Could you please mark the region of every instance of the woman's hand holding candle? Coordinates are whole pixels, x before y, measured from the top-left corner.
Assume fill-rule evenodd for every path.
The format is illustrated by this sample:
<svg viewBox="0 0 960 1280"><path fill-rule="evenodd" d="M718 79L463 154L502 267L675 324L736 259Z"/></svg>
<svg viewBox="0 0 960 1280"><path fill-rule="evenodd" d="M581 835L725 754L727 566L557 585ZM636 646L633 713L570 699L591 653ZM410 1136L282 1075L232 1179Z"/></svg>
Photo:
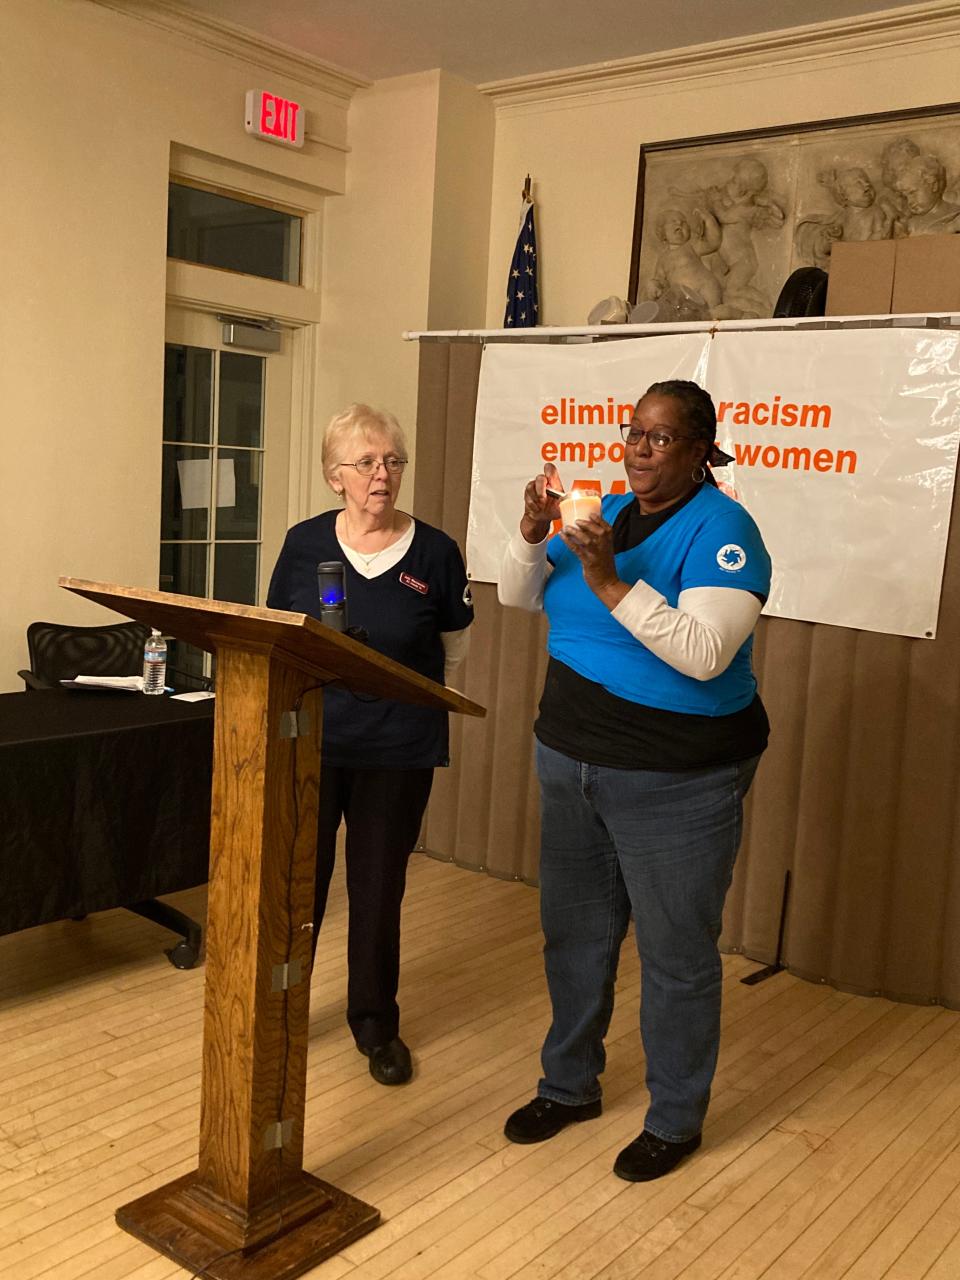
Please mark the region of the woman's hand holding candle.
<svg viewBox="0 0 960 1280"><path fill-rule="evenodd" d="M597 511L585 519L577 519L575 524L566 524L559 535L564 544L580 559L586 584L609 609L613 610L628 593L630 589L627 583L620 580L616 570L612 538L612 528Z"/></svg>

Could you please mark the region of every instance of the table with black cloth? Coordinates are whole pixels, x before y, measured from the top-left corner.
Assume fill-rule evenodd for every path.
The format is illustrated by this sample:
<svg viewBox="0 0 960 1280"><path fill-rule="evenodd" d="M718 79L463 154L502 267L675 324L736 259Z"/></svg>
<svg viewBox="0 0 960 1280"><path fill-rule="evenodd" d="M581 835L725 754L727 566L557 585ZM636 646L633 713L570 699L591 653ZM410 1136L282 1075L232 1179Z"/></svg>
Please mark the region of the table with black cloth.
<svg viewBox="0 0 960 1280"><path fill-rule="evenodd" d="M3 888L0 894L0 935L52 921L118 907L129 907L206 882L208 871L213 725L213 700L191 703L133 694L53 690L0 694L0 844Z"/></svg>

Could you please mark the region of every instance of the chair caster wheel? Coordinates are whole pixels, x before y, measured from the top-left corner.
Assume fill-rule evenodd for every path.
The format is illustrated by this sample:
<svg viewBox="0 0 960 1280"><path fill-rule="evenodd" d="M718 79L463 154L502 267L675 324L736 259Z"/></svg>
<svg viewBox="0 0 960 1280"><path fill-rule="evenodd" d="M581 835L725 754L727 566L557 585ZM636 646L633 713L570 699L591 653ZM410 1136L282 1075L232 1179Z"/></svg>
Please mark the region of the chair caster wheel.
<svg viewBox="0 0 960 1280"><path fill-rule="evenodd" d="M181 941L167 953L169 960L174 967L181 970L191 969L196 965L198 958L197 951L185 941Z"/></svg>

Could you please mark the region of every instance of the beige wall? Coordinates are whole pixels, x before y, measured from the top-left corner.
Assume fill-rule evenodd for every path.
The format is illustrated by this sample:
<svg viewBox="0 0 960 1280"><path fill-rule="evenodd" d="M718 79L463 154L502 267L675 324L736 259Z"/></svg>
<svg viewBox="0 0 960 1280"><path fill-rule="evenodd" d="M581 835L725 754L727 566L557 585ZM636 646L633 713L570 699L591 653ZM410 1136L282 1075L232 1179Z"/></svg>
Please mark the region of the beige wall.
<svg viewBox="0 0 960 1280"><path fill-rule="evenodd" d="M436 159L438 74L429 73L384 80L354 97L349 122L351 146L345 195L325 209L322 267L322 311L318 347L316 435L332 415L353 401L365 402L394 413L409 433L412 446L416 403L417 351L399 338L402 329L427 325L434 174ZM311 493L312 511L334 506L333 495L323 482L318 449L314 459ZM408 473L403 497L409 497L412 476Z"/></svg>
<svg viewBox="0 0 960 1280"><path fill-rule="evenodd" d="M403 331L479 326L484 322L494 118L492 103L464 81L439 71L382 80L353 98L349 121L351 148L345 197L329 203L325 216L316 430L347 404L360 400L395 413L408 433L413 461L405 477L401 504L413 502L418 363L417 344L402 341ZM323 485L318 456L313 465L313 509L332 507L334 495Z"/></svg>
<svg viewBox="0 0 960 1280"><path fill-rule="evenodd" d="M536 199L542 321L550 325L582 325L594 303L611 294L627 296L639 149L642 143L956 101L960 40L944 38L914 47L904 37L895 49L802 59L794 46L769 59L766 66L708 76L700 65L695 76L665 84L619 90L598 89L596 94L499 107L494 169L487 326L502 325L501 299L515 239L520 185L526 172L533 174Z"/></svg>
<svg viewBox="0 0 960 1280"><path fill-rule="evenodd" d="M317 89L215 54L98 5L70 0L31 0L30 4L4 3L0 111L4 134L4 183L0 211L4 295L0 336L0 402L3 406L3 468L0 474L0 567L5 599L0 615L0 690L19 688L15 669L26 664L24 629L32 618L97 623L111 615L56 588L59 574L145 585L155 584L158 564L166 192L171 141L247 165L253 183L262 170L311 188L342 184L344 153L309 143L301 154L250 139L242 128L243 93L256 83L305 101L326 135L345 141L346 104Z"/></svg>
<svg viewBox="0 0 960 1280"><path fill-rule="evenodd" d="M456 77L442 73L440 83L430 284L427 323L429 329L468 328L484 324L490 221L490 195L493 171L495 117L492 102L470 85Z"/></svg>

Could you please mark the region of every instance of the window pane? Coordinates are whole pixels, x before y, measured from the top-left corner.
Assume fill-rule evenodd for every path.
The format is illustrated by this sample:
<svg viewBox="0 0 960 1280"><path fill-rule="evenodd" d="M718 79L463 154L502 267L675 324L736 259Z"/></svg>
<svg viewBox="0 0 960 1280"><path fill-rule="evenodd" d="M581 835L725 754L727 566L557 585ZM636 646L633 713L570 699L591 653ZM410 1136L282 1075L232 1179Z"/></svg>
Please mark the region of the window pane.
<svg viewBox="0 0 960 1280"><path fill-rule="evenodd" d="M212 351L175 344L167 344L165 350L163 414L163 438L167 440L200 443L209 443L211 439L212 407Z"/></svg>
<svg viewBox="0 0 960 1280"><path fill-rule="evenodd" d="M181 641L173 639L168 641L167 684L180 692L189 692L208 687L204 675L206 655L204 650Z"/></svg>
<svg viewBox="0 0 960 1280"><path fill-rule="evenodd" d="M258 544L218 544L215 548L214 598L223 601L250 604L256 604L257 590Z"/></svg>
<svg viewBox="0 0 960 1280"><path fill-rule="evenodd" d="M207 544L162 544L160 551L160 573L159 582L160 590L179 594L203 597L207 596Z"/></svg>
<svg viewBox="0 0 960 1280"><path fill-rule="evenodd" d="M218 422L220 444L247 446L256 448L261 446L264 358L250 355L224 352L220 356L220 380Z"/></svg>
<svg viewBox="0 0 960 1280"><path fill-rule="evenodd" d="M259 532L262 454L257 451L219 449L218 454L218 479L215 536L216 540L258 540Z"/></svg>
<svg viewBox="0 0 960 1280"><path fill-rule="evenodd" d="M161 540L208 538L208 519L211 496L211 449L164 443L163 450L161 508Z"/></svg>
<svg viewBox="0 0 960 1280"><path fill-rule="evenodd" d="M167 256L208 266L236 271L295 284L300 282L299 260L301 219L283 212L174 183L169 185Z"/></svg>

